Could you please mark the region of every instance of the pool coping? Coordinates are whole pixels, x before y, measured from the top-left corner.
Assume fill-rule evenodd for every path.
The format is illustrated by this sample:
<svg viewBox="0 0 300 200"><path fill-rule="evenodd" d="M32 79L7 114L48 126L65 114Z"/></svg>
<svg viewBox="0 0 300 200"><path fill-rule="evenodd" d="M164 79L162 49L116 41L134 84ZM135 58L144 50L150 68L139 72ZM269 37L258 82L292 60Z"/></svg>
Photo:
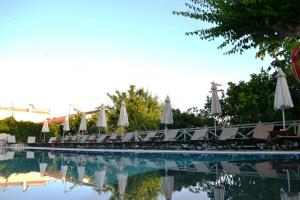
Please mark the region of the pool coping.
<svg viewBox="0 0 300 200"><path fill-rule="evenodd" d="M202 154L229 155L227 154L236 155L259 155L263 154L276 155L292 155L299 154L300 156L300 151L264 151L263 150L259 151L238 151L224 150L220 151L216 150L167 150L156 150L134 149L90 149L68 148L62 148L42 147L2 147L5 148L11 149L38 150L59 151L85 152L93 152L98 153L105 152L126 153L156 153L156 154L160 153L175 154Z"/></svg>

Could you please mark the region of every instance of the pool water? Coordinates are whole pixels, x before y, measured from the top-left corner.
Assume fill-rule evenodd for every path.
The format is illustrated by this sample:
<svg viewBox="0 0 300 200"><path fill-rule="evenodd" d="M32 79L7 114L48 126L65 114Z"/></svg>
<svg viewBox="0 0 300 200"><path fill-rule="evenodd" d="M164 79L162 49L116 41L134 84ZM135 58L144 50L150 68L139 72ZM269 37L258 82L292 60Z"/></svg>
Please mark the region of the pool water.
<svg viewBox="0 0 300 200"><path fill-rule="evenodd" d="M300 154L279 155L262 154L256 155L245 155L227 154L219 155L213 154L163 153L138 153L130 152L126 153L114 152L88 152L88 153L68 151L17 150L9 149L0 149L0 200L31 199L54 200L65 199L79 200L114 199L187 199L191 200L206 199L268 199L277 200L300 199Z"/></svg>

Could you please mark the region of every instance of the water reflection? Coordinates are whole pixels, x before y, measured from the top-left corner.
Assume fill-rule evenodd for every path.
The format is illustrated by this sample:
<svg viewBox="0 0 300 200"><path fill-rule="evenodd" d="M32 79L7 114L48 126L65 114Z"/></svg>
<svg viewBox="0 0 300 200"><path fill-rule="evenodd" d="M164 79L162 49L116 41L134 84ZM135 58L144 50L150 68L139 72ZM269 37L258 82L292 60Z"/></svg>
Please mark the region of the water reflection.
<svg viewBox="0 0 300 200"><path fill-rule="evenodd" d="M1 188L0 199L5 199L8 195L16 197L8 199L33 199L28 193L43 197L48 193L54 192L60 199L158 199L181 199L184 195L185 199L214 199L218 200L229 199L279 199L284 200L300 198L300 164L298 155L279 155L275 156L265 155L234 156L228 155L216 155L160 154L112 153L106 152L94 154L81 154L69 152L23 151L16 151L1 149L0 154L0 184Z"/></svg>

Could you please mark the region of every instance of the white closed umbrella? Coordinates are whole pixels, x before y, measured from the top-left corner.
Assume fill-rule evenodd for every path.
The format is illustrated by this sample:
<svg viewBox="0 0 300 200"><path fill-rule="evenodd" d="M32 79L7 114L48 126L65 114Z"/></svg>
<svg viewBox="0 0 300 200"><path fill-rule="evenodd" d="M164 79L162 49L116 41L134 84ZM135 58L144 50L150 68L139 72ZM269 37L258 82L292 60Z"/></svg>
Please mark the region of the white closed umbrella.
<svg viewBox="0 0 300 200"><path fill-rule="evenodd" d="M63 184L65 182L67 174L68 166L66 165L62 165L61 168L61 172Z"/></svg>
<svg viewBox="0 0 300 200"><path fill-rule="evenodd" d="M107 123L105 111L105 108L101 108L99 112L97 123L97 127L99 128L99 138L100 136L100 130L101 128L105 128L107 127Z"/></svg>
<svg viewBox="0 0 300 200"><path fill-rule="evenodd" d="M221 186L218 186L214 187L214 199L217 200L224 200L225 192L225 188Z"/></svg>
<svg viewBox="0 0 300 200"><path fill-rule="evenodd" d="M100 170L102 171L96 171L95 174L96 185L97 189L101 190L103 188L105 181L106 171L104 170Z"/></svg>
<svg viewBox="0 0 300 200"><path fill-rule="evenodd" d="M122 131L122 140L123 138L123 131L124 127L128 126L129 124L128 120L128 116L127 111L125 106L125 102L124 99L121 103L119 118L118 123L117 125L121 127Z"/></svg>
<svg viewBox="0 0 300 200"><path fill-rule="evenodd" d="M81 117L81 121L79 129L79 132L81 132L81 139L83 136L83 132L87 131L86 115L86 114L87 113L83 112Z"/></svg>
<svg viewBox="0 0 300 200"><path fill-rule="evenodd" d="M214 116L215 136L216 134L216 116L221 115L222 113L221 107L220 104L218 95L218 91L222 91L217 89L218 86L222 86L220 84L213 82L211 82L212 86L211 89L212 95L211 104L211 108L210 115L213 116Z"/></svg>
<svg viewBox="0 0 300 200"><path fill-rule="evenodd" d="M85 174L85 167L81 166L79 167L77 167L78 177L79 183L82 184Z"/></svg>
<svg viewBox="0 0 300 200"><path fill-rule="evenodd" d="M174 177L172 176L165 176L161 178L162 185L164 194L166 198L166 200L171 200L172 198L173 189L174 185Z"/></svg>
<svg viewBox="0 0 300 200"><path fill-rule="evenodd" d="M123 200L124 196L127 183L127 179L128 175L124 173L119 173L117 174L118 184L118 189L120 197L121 200Z"/></svg>
<svg viewBox="0 0 300 200"><path fill-rule="evenodd" d="M70 116L66 115L63 125L63 139L64 137L64 133L70 131L69 121L69 117Z"/></svg>
<svg viewBox="0 0 300 200"><path fill-rule="evenodd" d="M46 172L47 164L48 163L41 163L39 164L40 172L40 176L44 176L45 172Z"/></svg>
<svg viewBox="0 0 300 200"><path fill-rule="evenodd" d="M41 131L44 135L44 142L45 140L45 133L49 133L50 131L48 124L47 118L46 120L44 120L43 126Z"/></svg>
<svg viewBox="0 0 300 200"><path fill-rule="evenodd" d="M167 96L165 100L165 102L162 113L161 114L161 124L165 124L165 133L167 129L167 127L168 124L173 124L173 117L171 105L169 96Z"/></svg>
<svg viewBox="0 0 300 200"><path fill-rule="evenodd" d="M274 109L278 110L282 110L283 126L284 131L285 129L285 115L284 110L290 108L294 107L290 94L287 83L285 74L284 73L281 68L279 68L277 76L277 80L275 93L274 108Z"/></svg>

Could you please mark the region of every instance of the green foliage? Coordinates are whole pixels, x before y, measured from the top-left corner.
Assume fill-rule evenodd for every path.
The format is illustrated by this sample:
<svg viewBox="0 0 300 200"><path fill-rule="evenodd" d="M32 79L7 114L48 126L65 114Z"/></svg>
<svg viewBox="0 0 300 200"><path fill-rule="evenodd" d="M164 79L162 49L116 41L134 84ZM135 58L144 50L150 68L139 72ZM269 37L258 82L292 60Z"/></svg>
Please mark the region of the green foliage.
<svg viewBox="0 0 300 200"><path fill-rule="evenodd" d="M42 133L41 135L42 123L35 123L27 121L17 121L16 125L16 129L11 132L12 135L13 133L16 137L16 141L19 142L26 142L29 135L30 136L35 136L37 139L37 141L41 141L43 137Z"/></svg>
<svg viewBox="0 0 300 200"><path fill-rule="evenodd" d="M130 176L128 179L128 183L124 199L129 199L135 200L133 199L140 200L138 199L153 200L158 199L158 195L162 192L161 189L160 178L158 173L155 173L152 172L148 173L144 173L141 177L140 175L134 176Z"/></svg>
<svg viewBox="0 0 300 200"><path fill-rule="evenodd" d="M9 133L10 131L10 127L4 122L6 121L1 120L0 123L0 132L3 133Z"/></svg>
<svg viewBox="0 0 300 200"><path fill-rule="evenodd" d="M72 134L76 134L78 132L81 120L81 114L78 110L77 113L77 114L72 117L69 118L70 133Z"/></svg>
<svg viewBox="0 0 300 200"><path fill-rule="evenodd" d="M178 109L173 110L173 116L174 124L170 125L169 124L169 128L185 128L202 127L206 125L211 125L213 124L213 120L204 113L203 110L199 110L198 108L194 107L192 108L191 108L186 111L182 112Z"/></svg>
<svg viewBox="0 0 300 200"><path fill-rule="evenodd" d="M197 35L203 40L207 40L211 41L220 37L225 38L224 42L220 44L218 48L223 48L231 45L231 49L226 54L242 53L246 50L252 48L258 48L257 57L262 58L268 53L274 59L271 66L276 66L285 67L290 65L290 56L291 48L299 43L300 35L300 14L299 16L300 5L298 0L290 0L286 1L278 0L266 0L262 1L254 0L233 0L229 1L219 0L190 0L185 4L188 11L173 12L174 14L187 17L205 22L211 25L198 30L186 33L186 35Z"/></svg>
<svg viewBox="0 0 300 200"><path fill-rule="evenodd" d="M154 97L147 91L142 88L138 89L132 85L129 90L125 92L115 91L115 94L107 94L112 101L114 105L110 107L107 107L109 111L108 116L109 130L118 130L117 124L119 116L120 108L121 101L124 100L126 104L126 108L128 113L129 122L129 126L127 127L127 131L144 130L149 130L158 129L160 124L160 116L162 105L158 102L158 98L156 96Z"/></svg>
<svg viewBox="0 0 300 200"><path fill-rule="evenodd" d="M274 110L274 99L277 77L276 79L277 72L270 73L262 69L259 74L252 74L251 78L248 82L244 81L241 81L237 84L230 82L226 94L226 96L222 96L221 100L221 105L223 113L222 116L224 122L230 121L232 124L251 123L251 122L255 123L259 121L281 121L282 119L281 111ZM294 108L286 110L286 119L288 120L299 119L298 113L300 113L300 89L297 82L293 77L290 71L286 71L287 79L292 99L294 104ZM210 108L210 100L208 97L205 108L207 114Z"/></svg>

